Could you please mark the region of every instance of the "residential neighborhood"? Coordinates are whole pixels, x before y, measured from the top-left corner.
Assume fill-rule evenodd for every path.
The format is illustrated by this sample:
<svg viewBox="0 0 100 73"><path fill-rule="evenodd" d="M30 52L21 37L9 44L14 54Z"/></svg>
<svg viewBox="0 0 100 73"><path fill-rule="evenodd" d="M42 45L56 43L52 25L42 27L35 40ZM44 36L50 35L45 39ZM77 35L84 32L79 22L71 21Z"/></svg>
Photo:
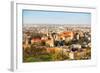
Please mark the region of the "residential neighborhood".
<svg viewBox="0 0 100 73"><path fill-rule="evenodd" d="M74 24L76 25L72 24L71 25L69 24L28 24L27 26L23 25L23 35L22 39L23 39L22 45L23 51L23 62L34 62L51 61L58 61L69 60L67 61L74 60L86 60L91 59L91 28L90 26L85 24L82 25L78 24Z"/></svg>

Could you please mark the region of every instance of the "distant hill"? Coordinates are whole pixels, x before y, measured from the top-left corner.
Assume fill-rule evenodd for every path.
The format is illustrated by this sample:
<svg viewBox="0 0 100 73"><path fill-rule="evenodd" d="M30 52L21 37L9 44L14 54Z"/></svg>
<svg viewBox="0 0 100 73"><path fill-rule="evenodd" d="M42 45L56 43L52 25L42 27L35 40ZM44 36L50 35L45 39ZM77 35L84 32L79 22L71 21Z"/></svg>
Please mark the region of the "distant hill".
<svg viewBox="0 0 100 73"><path fill-rule="evenodd" d="M56 27L54 26L59 27L61 26L66 27L91 27L91 25L89 24L24 24L23 27Z"/></svg>

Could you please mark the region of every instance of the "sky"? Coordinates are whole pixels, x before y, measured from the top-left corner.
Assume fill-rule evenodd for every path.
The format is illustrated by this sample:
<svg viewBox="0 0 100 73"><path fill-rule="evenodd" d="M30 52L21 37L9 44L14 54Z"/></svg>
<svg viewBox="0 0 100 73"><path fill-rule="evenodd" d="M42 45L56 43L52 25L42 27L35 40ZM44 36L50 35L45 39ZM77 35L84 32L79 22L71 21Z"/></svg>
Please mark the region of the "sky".
<svg viewBox="0 0 100 73"><path fill-rule="evenodd" d="M28 10L23 10L23 14L22 12L23 18L23 24L86 24L90 25L91 23L91 14L90 13L86 13L74 12L58 12L54 11L56 12L52 11L42 11Z"/></svg>

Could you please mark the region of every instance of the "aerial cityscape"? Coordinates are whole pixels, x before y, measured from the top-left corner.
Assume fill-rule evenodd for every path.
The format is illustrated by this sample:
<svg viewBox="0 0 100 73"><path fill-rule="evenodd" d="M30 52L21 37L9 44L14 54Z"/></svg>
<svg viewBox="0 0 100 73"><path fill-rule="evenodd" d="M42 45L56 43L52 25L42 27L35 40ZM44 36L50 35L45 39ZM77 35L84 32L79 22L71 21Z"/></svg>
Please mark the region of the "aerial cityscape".
<svg viewBox="0 0 100 73"><path fill-rule="evenodd" d="M23 18L24 18L23 21L22 33L23 33L22 40L23 58L23 62L37 62L54 61L63 61L68 60L66 61L79 60L87 60L91 59L91 29L90 16L89 14L77 13L67 13L63 14L63 13L55 15L56 14L55 12L53 16L50 15L54 13L52 12L46 12L40 11L40 15L39 12L29 11L30 12L25 11L27 12L23 11L25 12ZM76 16L79 15L79 17L73 17L71 16ZM65 17L67 18L61 19L59 18ZM65 15L67 14L67 16L62 16L62 14ZM49 13L49 15L48 16L45 16L46 13L46 15ZM62 24L61 25L62 20L64 20ZM72 19L68 19L68 17L71 18L72 18ZM73 18L76 18L76 19L73 20ZM34 13L38 13L37 15ZM56 19L53 18L57 17L56 18ZM39 22L37 21L40 20ZM69 20L68 22L66 21ZM42 13L42 17L41 15ZM27 14L28 13L30 14ZM68 20L65 20L66 19Z"/></svg>
<svg viewBox="0 0 100 73"><path fill-rule="evenodd" d="M90 26L85 26L87 25L82 26L78 25L79 26L70 25L72 26L68 25L70 26L63 24L65 25L61 24L57 25L58 24L54 25L56 24L49 25L45 24L35 24L33 25L23 26L23 46L24 54L23 52L24 57L24 61L26 62L31 61L52 61L69 60L83 60L90 59L91 57L91 31Z"/></svg>

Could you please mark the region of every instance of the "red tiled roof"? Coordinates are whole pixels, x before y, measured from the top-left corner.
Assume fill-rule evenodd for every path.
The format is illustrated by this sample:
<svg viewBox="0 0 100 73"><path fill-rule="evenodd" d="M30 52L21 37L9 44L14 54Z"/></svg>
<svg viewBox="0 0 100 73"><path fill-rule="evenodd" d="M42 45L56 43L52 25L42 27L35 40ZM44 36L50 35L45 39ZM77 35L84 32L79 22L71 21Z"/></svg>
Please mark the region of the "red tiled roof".
<svg viewBox="0 0 100 73"><path fill-rule="evenodd" d="M42 40L39 38L33 38L32 41L36 42L40 42Z"/></svg>
<svg viewBox="0 0 100 73"><path fill-rule="evenodd" d="M72 32L64 32L60 34L60 36L67 37L71 37Z"/></svg>

